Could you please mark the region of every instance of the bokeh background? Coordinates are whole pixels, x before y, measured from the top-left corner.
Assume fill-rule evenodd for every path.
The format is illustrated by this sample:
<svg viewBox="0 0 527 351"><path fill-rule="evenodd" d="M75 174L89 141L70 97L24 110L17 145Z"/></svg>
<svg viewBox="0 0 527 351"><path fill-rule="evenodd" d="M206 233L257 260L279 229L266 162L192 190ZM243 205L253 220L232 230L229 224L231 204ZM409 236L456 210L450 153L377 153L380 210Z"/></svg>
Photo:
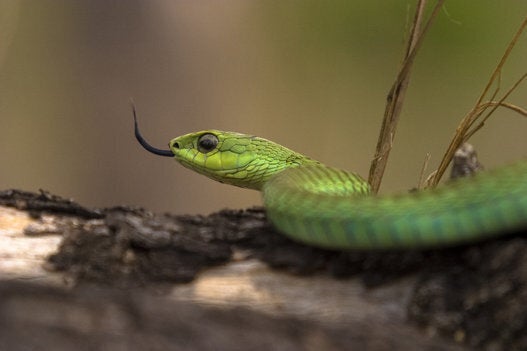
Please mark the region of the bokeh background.
<svg viewBox="0 0 527 351"><path fill-rule="evenodd" d="M50 0L0 0L0 189L15 188L35 191L40 188L72 198L87 206L140 205L155 211L205 214L223 207L243 207L261 203L257 192L232 188L194 174L167 158L154 157L138 147L133 136L130 102L133 97L139 112L142 131L150 143L163 148L171 137L207 128L241 131L266 137L332 165L367 175L384 109L386 95L396 73L404 48L405 34L410 23L414 1L395 0L283 1L211 0L189 1L158 0L86 1ZM426 153L432 153L430 168L436 166L462 116L471 108L527 10L526 0L449 0L429 34L416 61L394 147L381 192L403 191L415 186ZM487 169L527 157L527 119L500 109L473 141ZM527 39L524 35L502 74L503 91L527 69ZM526 108L527 89L524 85L509 100Z"/></svg>

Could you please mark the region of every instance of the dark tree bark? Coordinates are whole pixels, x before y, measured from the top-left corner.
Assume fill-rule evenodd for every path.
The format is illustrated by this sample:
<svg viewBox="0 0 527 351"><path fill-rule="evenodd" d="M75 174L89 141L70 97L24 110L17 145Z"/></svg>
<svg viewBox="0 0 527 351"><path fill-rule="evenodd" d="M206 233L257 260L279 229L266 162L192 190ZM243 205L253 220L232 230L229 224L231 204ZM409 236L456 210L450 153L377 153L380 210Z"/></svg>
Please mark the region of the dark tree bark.
<svg viewBox="0 0 527 351"><path fill-rule="evenodd" d="M11 280L0 283L0 349L19 350L38 348L58 350L100 348L111 344L113 349L142 350L180 349L184 350L229 349L285 349L449 350L469 348L503 350L527 350L527 240L519 233L483 243L450 249L400 252L341 252L312 248L294 242L275 232L267 223L263 210L223 211L207 216L179 216L151 213L143 209L120 207L93 210L44 192L37 194L19 191L0 191L0 239L4 248L13 246L7 239L30 242L48 238L61 243L54 253L42 255L45 271L10 273L5 267L1 274ZM2 260L31 258L32 249L19 250L19 258L0 253ZM19 279L38 278L47 285L19 284ZM202 305L222 306L221 310ZM70 288L56 282L65 281Z"/></svg>

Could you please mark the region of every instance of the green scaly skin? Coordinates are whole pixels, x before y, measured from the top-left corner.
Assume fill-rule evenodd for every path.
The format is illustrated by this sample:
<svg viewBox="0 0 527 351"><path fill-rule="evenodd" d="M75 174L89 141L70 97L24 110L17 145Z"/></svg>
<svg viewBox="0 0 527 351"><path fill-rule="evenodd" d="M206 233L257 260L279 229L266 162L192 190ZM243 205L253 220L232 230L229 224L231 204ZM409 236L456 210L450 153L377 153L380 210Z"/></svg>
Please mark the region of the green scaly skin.
<svg viewBox="0 0 527 351"><path fill-rule="evenodd" d="M169 146L176 160L184 166L220 182L262 191L264 202L269 219L279 231L294 239L314 246L337 249L398 249L439 247L477 241L527 226L527 162L521 163L454 182L438 189L393 196L371 196L369 184L358 175L329 167L266 139L238 133L209 130L180 136L170 141ZM204 134L210 141L203 143Z"/></svg>

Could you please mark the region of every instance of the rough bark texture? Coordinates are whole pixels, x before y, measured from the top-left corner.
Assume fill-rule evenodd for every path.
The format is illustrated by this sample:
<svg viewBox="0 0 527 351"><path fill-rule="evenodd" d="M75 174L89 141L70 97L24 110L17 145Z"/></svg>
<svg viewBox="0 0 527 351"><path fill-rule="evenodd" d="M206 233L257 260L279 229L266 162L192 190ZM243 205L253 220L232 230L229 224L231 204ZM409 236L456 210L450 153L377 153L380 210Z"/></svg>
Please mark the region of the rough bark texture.
<svg viewBox="0 0 527 351"><path fill-rule="evenodd" d="M381 329L374 325L357 325L353 328L339 327L326 327L316 323L287 317L278 318L240 308L226 310L207 308L194 304L170 301L137 291L127 292L105 289L85 288L70 292L55 288L3 283L0 287L0 350L52 350L56 351L85 350L249 350L350 350L452 350L436 340L428 340L405 328Z"/></svg>
<svg viewBox="0 0 527 351"><path fill-rule="evenodd" d="M142 209L122 207L92 210L56 196L18 191L0 191L0 246L8 248L7 238L26 241L62 238L57 251L44 257L47 271L9 274L11 266L0 266L2 276L11 279L0 284L0 349L21 350L36 348L60 350L105 348L114 350L213 349L293 350L297 349L442 350L473 348L489 350L527 350L527 240L519 233L483 243L450 249L401 252L346 253L312 248L293 242L274 231L267 223L263 210L223 211L207 216L179 216L151 213ZM21 284L11 280L22 277L36 279L56 285L65 280L71 288ZM11 262L15 253L0 253L3 262ZM39 267L44 263L32 257ZM16 237L17 229L24 234Z"/></svg>

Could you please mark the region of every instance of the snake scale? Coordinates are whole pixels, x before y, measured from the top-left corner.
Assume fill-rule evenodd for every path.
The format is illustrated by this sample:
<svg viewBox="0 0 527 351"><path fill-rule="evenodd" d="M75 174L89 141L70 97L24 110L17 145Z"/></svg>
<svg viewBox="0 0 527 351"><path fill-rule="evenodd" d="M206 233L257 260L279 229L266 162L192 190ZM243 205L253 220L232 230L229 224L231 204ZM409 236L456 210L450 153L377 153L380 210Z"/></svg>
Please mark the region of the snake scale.
<svg viewBox="0 0 527 351"><path fill-rule="evenodd" d="M473 242L504 234L513 230L527 227L527 161L455 181L436 189L404 194L384 196L371 195L369 184L357 174L326 166L319 162L271 141L259 137L232 132L209 130L179 136L170 141L168 150L157 149L146 142L139 132L134 109L135 135L140 144L148 151L158 155L172 157L184 166L219 182L261 191L268 218L279 231L295 240L319 247L345 250L358 249L419 249L441 247Z"/></svg>

